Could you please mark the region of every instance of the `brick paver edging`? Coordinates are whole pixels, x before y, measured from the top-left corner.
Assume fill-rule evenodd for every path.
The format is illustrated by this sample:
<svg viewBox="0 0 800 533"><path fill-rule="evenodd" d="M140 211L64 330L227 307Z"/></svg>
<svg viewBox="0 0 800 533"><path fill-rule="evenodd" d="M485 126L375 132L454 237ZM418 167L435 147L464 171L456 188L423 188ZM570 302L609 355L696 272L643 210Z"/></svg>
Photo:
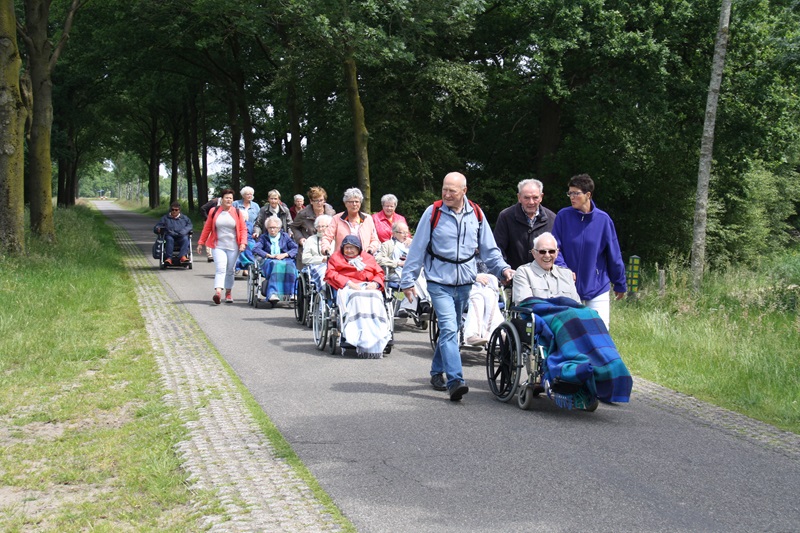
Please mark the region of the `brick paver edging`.
<svg viewBox="0 0 800 533"><path fill-rule="evenodd" d="M224 509L224 515L205 515L199 528L210 531L269 531L314 532L341 531L340 527L315 496L309 487L285 461L276 457L272 446L248 410L232 378L216 355L216 351L186 309L179 305L174 305L149 262L133 243L124 229L110 221L120 248L127 252L125 262L134 280L141 310L155 352L162 384L166 391L165 401L178 408L188 430L188 439L177 446L193 489L216 491Z"/></svg>

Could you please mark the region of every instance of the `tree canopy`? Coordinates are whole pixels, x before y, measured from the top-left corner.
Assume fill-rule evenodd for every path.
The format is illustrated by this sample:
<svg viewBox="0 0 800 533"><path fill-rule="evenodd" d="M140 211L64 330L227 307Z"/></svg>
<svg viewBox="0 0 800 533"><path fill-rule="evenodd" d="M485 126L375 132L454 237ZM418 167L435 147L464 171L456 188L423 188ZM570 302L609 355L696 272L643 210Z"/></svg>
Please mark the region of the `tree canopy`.
<svg viewBox="0 0 800 533"><path fill-rule="evenodd" d="M111 160L125 191L148 189L151 206L159 205L161 194L195 190L199 204L207 198L208 186L254 186L259 201L273 188L286 198L315 184L325 187L334 206L341 207L341 192L351 186L362 186L376 207L382 194L393 193L400 199L398 210L414 222L438 192L443 174L456 169L468 175L470 197L482 205L490 220L516 200L516 182L532 176L545 182L544 205L554 210L566 206L566 182L573 174L589 173L596 182L596 203L614 218L624 252L660 262L689 256L700 140L719 13L719 3L706 0L503 0L264 0L106 0L82 5L53 75L53 158L59 167L59 204L70 205L82 179L94 180ZM752 259L752 252L787 242L796 227L800 162L800 12L795 1L737 0L733 6L728 52L720 95L710 193L708 256L714 265ZM210 185L205 157L210 148L223 155L224 172ZM157 173L164 164L174 181L162 192ZM71 2L55 0L64 13Z"/></svg>

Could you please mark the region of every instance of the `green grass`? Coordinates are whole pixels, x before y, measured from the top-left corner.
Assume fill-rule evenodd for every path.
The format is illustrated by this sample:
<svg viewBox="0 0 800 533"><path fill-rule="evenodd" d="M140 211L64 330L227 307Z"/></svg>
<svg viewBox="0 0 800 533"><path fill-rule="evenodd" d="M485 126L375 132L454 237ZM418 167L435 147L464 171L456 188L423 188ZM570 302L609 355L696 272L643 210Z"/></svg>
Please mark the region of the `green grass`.
<svg viewBox="0 0 800 533"><path fill-rule="evenodd" d="M175 411L163 403L156 368L132 284L109 229L87 209L56 210L57 244L40 243L28 236L28 252L25 257L0 259L0 367L0 486L3 496L0 508L0 527L3 531L42 530L52 531L195 530L198 511L189 503L198 501L212 510L216 504L210 494L191 493L173 447L184 438L185 430Z"/></svg>
<svg viewBox="0 0 800 533"><path fill-rule="evenodd" d="M755 269L733 268L722 274L709 274L699 295L692 294L688 272L674 266L668 269L667 283L662 295L654 281L645 278L640 297L613 306L612 334L625 361L632 373L685 393L796 433L800 433L800 265L800 255L795 251L771 258Z"/></svg>
<svg viewBox="0 0 800 533"><path fill-rule="evenodd" d="M0 258L0 294L6 302L0 309L0 477L0 531L60 531L195 531L202 514L226 515L212 493L190 491L174 447L187 436L184 424L175 410L164 403L155 360L139 309L133 284L111 232L99 215L82 207L55 212L59 240L55 245L29 240L29 254L20 258ZM292 466L344 532L355 531L221 357L220 359L235 380L248 408L272 444L276 454ZM160 217L159 209L148 214Z"/></svg>

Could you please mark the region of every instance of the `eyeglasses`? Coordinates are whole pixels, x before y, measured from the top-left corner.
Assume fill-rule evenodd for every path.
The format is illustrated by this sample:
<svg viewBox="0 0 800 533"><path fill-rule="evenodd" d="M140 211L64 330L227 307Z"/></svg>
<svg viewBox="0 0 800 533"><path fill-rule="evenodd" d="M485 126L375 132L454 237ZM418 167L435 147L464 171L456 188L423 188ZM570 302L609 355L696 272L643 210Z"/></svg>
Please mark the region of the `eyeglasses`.
<svg viewBox="0 0 800 533"><path fill-rule="evenodd" d="M541 255L545 255L547 254L554 255L558 252L557 251L556 249L541 249L539 250L535 250Z"/></svg>
<svg viewBox="0 0 800 533"><path fill-rule="evenodd" d="M406 231L397 230L393 232L396 234L401 234L399 235L410 234L408 233L410 232Z"/></svg>
<svg viewBox="0 0 800 533"><path fill-rule="evenodd" d="M566 193L567 196L571 198L572 197L578 196L583 194L587 194L582 191L570 191Z"/></svg>
<svg viewBox="0 0 800 533"><path fill-rule="evenodd" d="M178 208L171 208L170 211L172 212L176 212L181 210Z"/></svg>
<svg viewBox="0 0 800 533"><path fill-rule="evenodd" d="M320 204L325 203L325 199L324 198L321 198L317 199L311 200L311 203L315 203Z"/></svg>
<svg viewBox="0 0 800 533"><path fill-rule="evenodd" d="M349 200L344 203L353 204L360 204L361 202L361 200Z"/></svg>

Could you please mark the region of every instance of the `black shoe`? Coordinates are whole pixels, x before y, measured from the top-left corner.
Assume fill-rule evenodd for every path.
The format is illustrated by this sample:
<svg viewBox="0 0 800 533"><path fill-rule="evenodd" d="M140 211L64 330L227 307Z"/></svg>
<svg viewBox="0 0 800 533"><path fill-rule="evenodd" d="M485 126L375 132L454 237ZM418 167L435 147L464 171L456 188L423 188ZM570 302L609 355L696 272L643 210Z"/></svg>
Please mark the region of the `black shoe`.
<svg viewBox="0 0 800 533"><path fill-rule="evenodd" d="M429 314L431 310L431 306L430 303L424 301L420 303L419 308L419 313L420 315L425 314Z"/></svg>
<svg viewBox="0 0 800 533"><path fill-rule="evenodd" d="M408 318L408 313L406 309L399 309L396 314L396 317L399 318Z"/></svg>
<svg viewBox="0 0 800 533"><path fill-rule="evenodd" d="M448 389L450 401L456 402L461 400L464 395L468 393L469 389L467 385L463 382L458 382L449 387Z"/></svg>
<svg viewBox="0 0 800 533"><path fill-rule="evenodd" d="M431 377L430 382L434 390L441 391L446 391L447 389L445 380L443 374L436 374Z"/></svg>

